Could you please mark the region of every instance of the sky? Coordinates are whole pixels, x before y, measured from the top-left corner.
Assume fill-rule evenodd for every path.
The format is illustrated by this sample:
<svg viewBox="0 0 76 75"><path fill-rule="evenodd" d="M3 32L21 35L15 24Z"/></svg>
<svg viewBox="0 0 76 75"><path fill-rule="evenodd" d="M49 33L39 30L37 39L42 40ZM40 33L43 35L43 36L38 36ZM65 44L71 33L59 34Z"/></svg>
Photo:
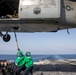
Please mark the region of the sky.
<svg viewBox="0 0 76 75"><path fill-rule="evenodd" d="M53 32L40 32L30 33L20 32L16 33L17 35L17 36L19 47L24 53L24 55L26 51L30 51L32 55L33 54L76 54L76 29L69 29L70 35L67 33L67 30L61 30L55 33ZM10 32L9 33L11 36L11 40L8 42L7 43L3 41L1 37L0 38L0 54L16 54L17 52L17 47L15 39L14 33ZM5 34L5 33L6 32L2 33Z"/></svg>

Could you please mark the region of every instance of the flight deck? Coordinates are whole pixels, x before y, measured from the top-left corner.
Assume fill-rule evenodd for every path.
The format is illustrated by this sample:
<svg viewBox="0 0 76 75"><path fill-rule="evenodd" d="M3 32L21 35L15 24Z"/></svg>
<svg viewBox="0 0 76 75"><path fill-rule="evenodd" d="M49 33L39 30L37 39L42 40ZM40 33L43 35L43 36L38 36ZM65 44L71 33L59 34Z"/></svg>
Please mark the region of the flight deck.
<svg viewBox="0 0 76 75"><path fill-rule="evenodd" d="M36 64L34 68L36 71L32 74L35 75L76 75L76 60L54 60L48 61L50 60L45 60L41 62L41 60L39 64L37 63L36 62L37 66Z"/></svg>
<svg viewBox="0 0 76 75"><path fill-rule="evenodd" d="M34 62L33 75L76 75L76 59L71 59L73 60L41 60L38 62ZM15 72L17 67L13 61L9 61L3 60L5 61L1 60L0 63L0 75L14 75ZM23 72L21 72L20 75L22 75ZM7 64L8 64L8 65L7 66ZM6 67L5 68L5 66L6 66Z"/></svg>

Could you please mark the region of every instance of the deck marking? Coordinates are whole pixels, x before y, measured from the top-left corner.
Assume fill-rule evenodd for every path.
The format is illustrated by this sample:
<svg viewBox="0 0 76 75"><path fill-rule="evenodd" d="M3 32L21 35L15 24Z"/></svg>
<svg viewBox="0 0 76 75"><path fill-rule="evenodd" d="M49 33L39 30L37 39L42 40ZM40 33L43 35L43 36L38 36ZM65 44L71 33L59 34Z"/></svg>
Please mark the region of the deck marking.
<svg viewBox="0 0 76 75"><path fill-rule="evenodd" d="M63 73L59 71L60 74L63 75Z"/></svg>

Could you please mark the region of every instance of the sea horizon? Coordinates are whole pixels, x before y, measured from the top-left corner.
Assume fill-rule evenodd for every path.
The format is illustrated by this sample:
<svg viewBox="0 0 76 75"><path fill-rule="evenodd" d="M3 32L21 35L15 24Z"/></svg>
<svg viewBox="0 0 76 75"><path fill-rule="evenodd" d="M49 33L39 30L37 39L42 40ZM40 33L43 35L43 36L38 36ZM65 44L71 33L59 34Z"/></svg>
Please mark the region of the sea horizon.
<svg viewBox="0 0 76 75"><path fill-rule="evenodd" d="M61 60L72 59L76 59L76 54L54 54L46 55L48 54L44 55L46 54L42 55L41 54L39 55L34 54L33 56L32 54L32 57L35 62L41 60L46 60L44 59L51 60L58 60L63 59ZM0 54L0 60L14 60L15 62L16 58L16 54Z"/></svg>

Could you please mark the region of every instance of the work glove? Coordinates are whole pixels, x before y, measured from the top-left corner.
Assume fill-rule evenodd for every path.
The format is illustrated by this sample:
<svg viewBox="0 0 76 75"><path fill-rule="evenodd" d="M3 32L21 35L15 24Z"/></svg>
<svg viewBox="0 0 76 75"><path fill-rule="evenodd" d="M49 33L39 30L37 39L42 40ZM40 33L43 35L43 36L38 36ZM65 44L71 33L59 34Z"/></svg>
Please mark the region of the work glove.
<svg viewBox="0 0 76 75"><path fill-rule="evenodd" d="M16 49L19 51L20 51L20 48Z"/></svg>

